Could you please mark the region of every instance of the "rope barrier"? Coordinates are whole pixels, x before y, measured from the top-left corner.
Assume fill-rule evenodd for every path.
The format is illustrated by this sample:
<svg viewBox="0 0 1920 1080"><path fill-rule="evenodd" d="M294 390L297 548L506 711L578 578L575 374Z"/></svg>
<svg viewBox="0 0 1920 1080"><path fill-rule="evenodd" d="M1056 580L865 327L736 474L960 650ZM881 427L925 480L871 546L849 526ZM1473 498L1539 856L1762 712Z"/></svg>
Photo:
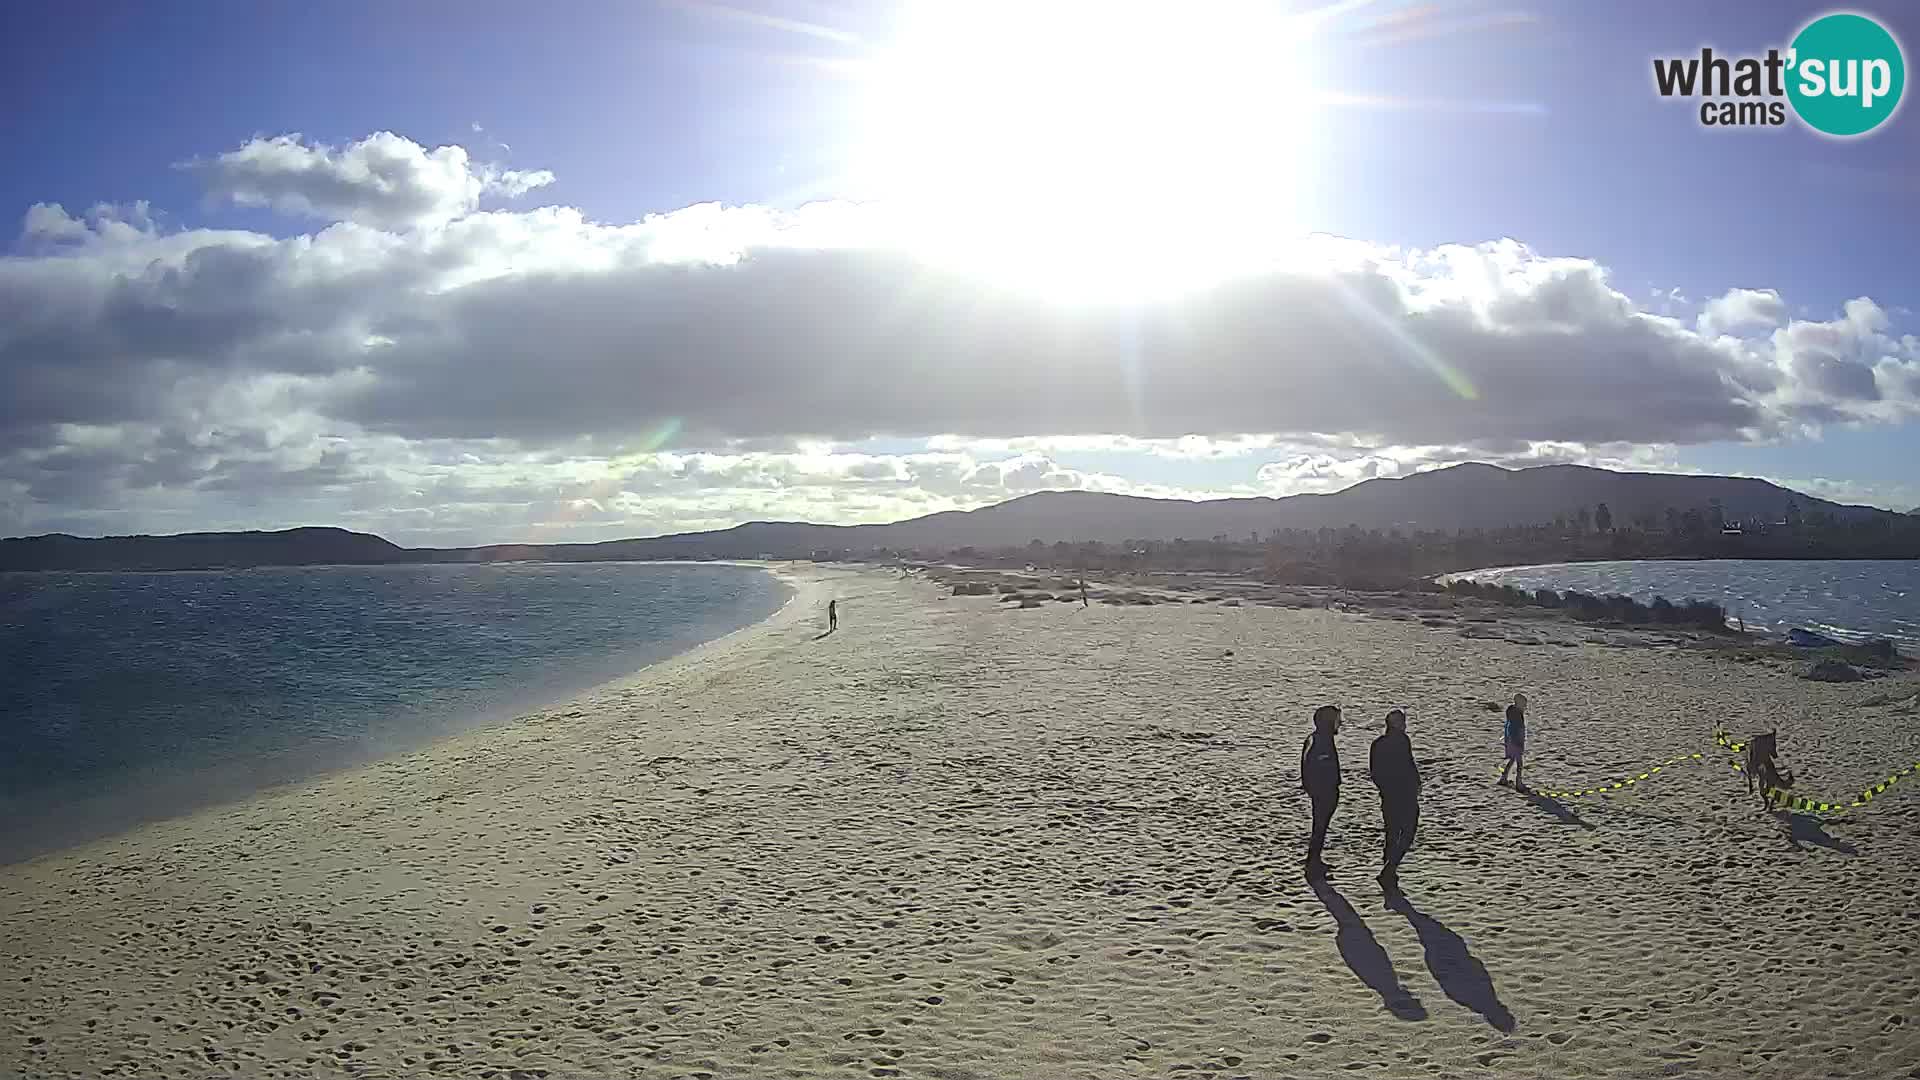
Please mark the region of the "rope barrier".
<svg viewBox="0 0 1920 1080"><path fill-rule="evenodd" d="M1894 772L1878 782L1863 789L1849 801L1828 800L1796 795L1786 788L1768 786L1763 788L1766 797L1794 810L1824 813L1844 813L1851 809L1868 806L1878 797L1903 780L1920 775L1920 763L1915 763ZM1715 741L1719 746L1736 753L1744 751L1748 744L1734 741L1722 730L1716 730ZM1735 771L1745 773L1745 765L1736 759L1728 762Z"/></svg>
<svg viewBox="0 0 1920 1080"><path fill-rule="evenodd" d="M1894 772L1845 801L1824 799L1794 794L1790 789L1779 787L1765 787L1767 799L1794 810L1821 813L1842 813L1867 806L1902 781L1920 777L1920 761ZM1626 789L1651 780L1663 772L1676 766L1706 759L1705 752L1694 752L1665 760L1637 774L1585 789L1562 790L1534 789L1541 796L1556 798L1578 798L1605 794ZM1715 730L1714 739L1718 746L1734 753L1744 752L1749 744L1733 740L1724 730ZM1745 773L1745 764L1734 758L1729 763L1735 771Z"/></svg>
<svg viewBox="0 0 1920 1080"><path fill-rule="evenodd" d="M1703 759L1705 753L1697 752L1672 758L1652 766L1639 774L1590 788L1577 790L1552 790L1536 789L1537 793L1547 797L1585 797L1621 790L1651 779L1665 770L1677 765Z"/></svg>

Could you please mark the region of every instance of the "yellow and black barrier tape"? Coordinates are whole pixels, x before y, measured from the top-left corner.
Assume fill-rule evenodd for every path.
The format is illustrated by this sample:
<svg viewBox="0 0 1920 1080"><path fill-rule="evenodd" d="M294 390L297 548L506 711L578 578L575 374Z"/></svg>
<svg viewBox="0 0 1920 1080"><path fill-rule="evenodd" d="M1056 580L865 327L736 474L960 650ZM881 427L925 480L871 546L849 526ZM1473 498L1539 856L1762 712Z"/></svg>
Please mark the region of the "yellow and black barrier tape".
<svg viewBox="0 0 1920 1080"><path fill-rule="evenodd" d="M1896 771L1878 782L1864 789L1849 802L1838 802L1793 794L1789 789L1774 787L1765 790L1770 800L1786 808L1802 811L1830 813L1843 813L1850 809L1865 807L1902 780L1920 775L1920 762ZM1729 762L1735 771L1744 772L1744 765L1737 760Z"/></svg>
<svg viewBox="0 0 1920 1080"><path fill-rule="evenodd" d="M1848 802L1842 802L1795 795L1788 789L1776 787L1764 789L1769 800L1792 810L1825 813L1843 813L1850 809L1867 806L1902 780L1920 776L1920 762L1898 770L1876 783L1862 790ZM1724 731L1715 731L1715 740L1718 745L1736 753L1745 750L1746 744L1731 740ZM1734 771L1745 772L1745 765L1736 759L1729 762Z"/></svg>
<svg viewBox="0 0 1920 1080"><path fill-rule="evenodd" d="M1704 753L1697 752L1672 758L1654 765L1639 774L1587 789L1573 790L1559 790L1535 789L1537 794L1547 797L1583 797L1602 794L1625 789L1649 780L1665 770L1677 765L1704 759Z"/></svg>
<svg viewBox="0 0 1920 1080"><path fill-rule="evenodd" d="M1771 788L1766 792L1770 800L1793 810L1824 813L1840 813L1867 806L1901 781L1920 777L1920 761L1898 770L1864 789L1847 802L1797 795L1785 788ZM1585 789L1569 790L1535 789L1539 795L1557 798L1575 798L1607 794L1636 786L1675 766L1705 759L1705 752L1695 752L1663 761L1638 774ZM1726 732L1717 730L1714 734L1716 745L1736 753L1744 751L1748 744L1733 740ZM1744 772L1744 764L1736 759L1729 762L1736 771Z"/></svg>

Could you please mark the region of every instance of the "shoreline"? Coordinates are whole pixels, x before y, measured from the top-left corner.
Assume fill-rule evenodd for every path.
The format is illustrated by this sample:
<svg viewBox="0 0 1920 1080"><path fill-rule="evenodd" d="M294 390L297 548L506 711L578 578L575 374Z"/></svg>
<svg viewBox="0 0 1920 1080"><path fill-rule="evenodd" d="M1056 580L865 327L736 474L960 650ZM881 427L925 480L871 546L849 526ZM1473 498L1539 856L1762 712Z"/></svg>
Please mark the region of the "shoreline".
<svg viewBox="0 0 1920 1080"><path fill-rule="evenodd" d="M85 1076L749 1076L1104 1079L1136 1075L1634 1078L1901 1074L1920 1058L1919 978L1905 964L1920 873L1920 794L1902 783L1872 808L1829 818L1761 811L1717 753L1628 791L1562 800L1495 787L1500 720L1482 706L1523 688L1533 700L1527 780L1541 790L1599 782L1770 723L1806 789L1833 795L1920 756L1920 677L1828 685L1687 650L1587 639L1515 641L1318 607L1186 602L1010 605L993 596L952 596L924 575L810 564L778 614L561 706L237 807L153 826L0 873L0 1075ZM1403 707L1426 782L1420 835L1396 899L1376 887L1379 813L1364 774L1368 746L1387 707ZM1341 744L1350 786L1333 825L1328 881L1310 885L1298 872L1307 816L1293 767L1312 708L1333 700L1349 710ZM841 601L840 630L822 634L826 597Z"/></svg>
<svg viewBox="0 0 1920 1080"><path fill-rule="evenodd" d="M324 781L328 777L413 754L447 741L517 723L523 719L586 700L608 688L635 679L656 668L777 618L801 592L789 564L739 560L716 560L705 564L758 570L773 579L779 603L761 617L643 662L639 667L563 689L550 697L475 712L462 721L442 722L439 732L424 729L384 733L380 743L356 744L322 764L302 768L279 759L247 766L270 772L265 780L221 787L211 794L191 794L212 780L225 780L234 767L182 766L143 776L137 785L59 801L60 811L84 815L84 823L61 831L50 844L24 842L0 846L0 870L114 838L142 827L236 806ZM227 572L231 571L149 571L153 573ZM326 569L322 567L273 567L277 569ZM662 565L680 565L672 561L655 560ZM340 564L347 569L364 569L352 564Z"/></svg>
<svg viewBox="0 0 1920 1080"><path fill-rule="evenodd" d="M763 560L728 558L700 559L616 559L571 560L529 559L476 562L432 561L309 563L274 563L221 566L158 568L67 569L59 568L0 569L0 574L92 575L199 574L235 573L268 570L312 570L343 569L362 570L388 567L433 566L473 567L597 565L612 564L691 566L723 565L760 568L805 560Z"/></svg>
<svg viewBox="0 0 1920 1080"><path fill-rule="evenodd" d="M1788 644L1785 632L1763 627L1736 628L1732 616L1722 625L1705 626L1690 622L1624 621L1617 617L1584 617L1572 608L1508 603L1438 588L1387 590L1268 582L1231 572L1134 571L1089 578L1091 600L1102 605L1136 605L1218 603L1228 607L1253 605L1301 610L1328 609L1388 620L1414 621L1433 629L1453 629L1469 637L1506 638L1523 644L1549 638L1565 644L1630 642L1642 645L1684 644L1721 653L1735 652L1787 668L1830 659L1879 671L1906 671L1920 665L1909 653L1912 642L1900 635L1861 634L1868 639L1884 637L1897 649L1891 653L1876 652L1872 646L1841 641L1829 647ZM1006 601L1024 600L1077 602L1077 571L923 564L913 571L946 588L965 588Z"/></svg>
<svg viewBox="0 0 1920 1080"><path fill-rule="evenodd" d="M1596 586L1571 590L1565 584L1549 583L1523 587L1528 592L1543 588L1553 591L1583 591L1597 595L1622 595L1644 603L1660 594L1676 605L1696 600L1722 605L1731 624L1749 614L1756 616L1753 625L1745 626L1742 632L1760 638L1780 640L1793 628L1807 629L1839 639L1843 645L1861 647L1880 639L1890 640L1906 651L1920 644L1920 636L1910 629L1863 628L1834 622L1829 615L1816 613L1783 619L1774 617L1771 604L1747 596L1710 591L1703 594L1680 592L1670 595L1643 585L1623 592L1618 586ZM1728 562L1856 563L1866 561L1906 564L1920 560L1884 559L1634 559L1626 560L1602 560L1485 567L1439 575L1432 580L1440 584L1457 579L1483 584L1510 585L1512 575L1545 574L1571 569L1576 573L1586 567L1625 566L1642 563L1680 563L1700 565Z"/></svg>

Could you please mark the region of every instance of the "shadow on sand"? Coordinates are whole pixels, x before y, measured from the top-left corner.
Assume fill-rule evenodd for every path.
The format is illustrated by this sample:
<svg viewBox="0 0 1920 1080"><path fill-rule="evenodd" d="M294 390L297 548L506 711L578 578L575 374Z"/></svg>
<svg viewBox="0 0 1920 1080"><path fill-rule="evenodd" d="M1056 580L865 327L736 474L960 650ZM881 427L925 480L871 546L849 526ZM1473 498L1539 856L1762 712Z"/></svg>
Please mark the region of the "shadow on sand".
<svg viewBox="0 0 1920 1080"><path fill-rule="evenodd" d="M835 633L838 628L831 628L818 635L812 640L816 641L821 640Z"/></svg>
<svg viewBox="0 0 1920 1080"><path fill-rule="evenodd" d="M1857 855L1857 848L1852 844L1827 832L1822 821L1812 815L1776 809L1772 815L1786 827L1784 835L1787 843L1796 850L1804 850L1805 845L1824 847L1848 856Z"/></svg>
<svg viewBox="0 0 1920 1080"><path fill-rule="evenodd" d="M1411 990L1401 983L1388 955L1354 907L1325 880L1316 878L1310 883L1313 891L1337 923L1336 944L1343 959L1352 972L1380 997L1385 1008L1398 1018L1411 1021L1424 1020L1428 1015L1427 1010Z"/></svg>
<svg viewBox="0 0 1920 1080"><path fill-rule="evenodd" d="M1583 818L1569 806L1555 799L1528 789L1524 794L1530 804L1543 812L1552 816L1563 824L1576 825L1587 830L1594 830L1595 826Z"/></svg>
<svg viewBox="0 0 1920 1080"><path fill-rule="evenodd" d="M1406 917L1423 946L1426 965L1449 999L1477 1013L1498 1030L1511 1034L1517 1026L1514 1016L1499 998L1490 974L1483 963L1473 955L1464 939L1436 919L1418 910L1395 885L1385 889L1387 907Z"/></svg>

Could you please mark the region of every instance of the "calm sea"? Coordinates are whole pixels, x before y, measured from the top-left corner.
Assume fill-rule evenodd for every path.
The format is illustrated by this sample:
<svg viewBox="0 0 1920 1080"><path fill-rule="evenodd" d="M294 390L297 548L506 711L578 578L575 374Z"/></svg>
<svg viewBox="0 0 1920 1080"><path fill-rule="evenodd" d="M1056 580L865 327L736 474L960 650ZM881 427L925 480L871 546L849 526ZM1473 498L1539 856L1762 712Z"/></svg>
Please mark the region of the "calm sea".
<svg viewBox="0 0 1920 1080"><path fill-rule="evenodd" d="M1645 602L1658 595L1673 601L1696 599L1718 602L1750 628L1782 633L1796 627L1819 631L1844 640L1886 637L1908 646L1920 645L1920 561L1746 560L1631 561L1560 564L1476 571L1456 576L1528 589L1547 588L1629 596Z"/></svg>
<svg viewBox="0 0 1920 1080"><path fill-rule="evenodd" d="M0 861L7 861L326 770L417 746L431 739L504 718L629 672L764 617L782 604L789 590L767 573L747 567L679 564L512 564L488 566L333 567L132 574L0 574Z"/></svg>

